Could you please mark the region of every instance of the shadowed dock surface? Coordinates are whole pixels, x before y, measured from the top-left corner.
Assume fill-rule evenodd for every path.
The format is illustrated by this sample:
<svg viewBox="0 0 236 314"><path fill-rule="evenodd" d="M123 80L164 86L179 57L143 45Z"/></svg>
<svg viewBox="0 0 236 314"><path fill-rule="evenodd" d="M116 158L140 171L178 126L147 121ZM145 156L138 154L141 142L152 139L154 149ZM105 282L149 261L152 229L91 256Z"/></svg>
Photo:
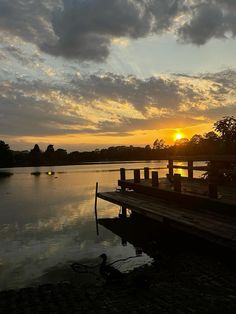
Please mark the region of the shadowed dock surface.
<svg viewBox="0 0 236 314"><path fill-rule="evenodd" d="M235 250L236 248L236 217L228 216L224 214L224 212L205 211L187 208L171 203L166 200L157 198L132 191L128 192L124 190L119 192L110 192L98 193L98 197L105 200L127 208L153 219L164 223L179 229L196 235L231 248Z"/></svg>
<svg viewBox="0 0 236 314"><path fill-rule="evenodd" d="M182 193L190 194L201 197L201 196L205 197L208 196L208 181L201 179L188 179L186 176L181 178ZM222 202L230 204L235 205L235 213L236 211L236 186L230 185L219 185L218 188L219 195L218 198L219 202ZM173 184L168 179L164 178L160 178L159 183L158 190L170 191L174 191ZM152 182L149 178L149 180L140 179L140 185L148 188L152 188ZM124 180L126 181L119 180L119 185L123 185L132 188L135 180Z"/></svg>

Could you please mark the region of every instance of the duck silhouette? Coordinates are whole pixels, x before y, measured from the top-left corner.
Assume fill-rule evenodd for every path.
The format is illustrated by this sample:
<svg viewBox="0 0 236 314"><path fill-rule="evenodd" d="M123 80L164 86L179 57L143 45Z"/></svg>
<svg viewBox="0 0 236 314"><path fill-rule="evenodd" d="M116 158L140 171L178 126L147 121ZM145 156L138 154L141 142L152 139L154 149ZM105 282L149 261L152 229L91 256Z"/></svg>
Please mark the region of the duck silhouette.
<svg viewBox="0 0 236 314"><path fill-rule="evenodd" d="M110 265L107 264L107 255L104 253L99 256L102 258L102 262L100 266L100 273L103 278L108 282L116 282L122 280L125 276L126 275L122 273L117 269L115 268Z"/></svg>
<svg viewBox="0 0 236 314"><path fill-rule="evenodd" d="M146 275L141 272L134 272L136 273L130 275L125 273L120 272L119 270L108 264L107 263L107 255L104 253L99 256L102 258L102 262L100 266L100 272L101 276L105 279L107 283L122 283L123 285L124 281L128 286L136 287L134 288L144 289L149 288L150 284L150 278Z"/></svg>

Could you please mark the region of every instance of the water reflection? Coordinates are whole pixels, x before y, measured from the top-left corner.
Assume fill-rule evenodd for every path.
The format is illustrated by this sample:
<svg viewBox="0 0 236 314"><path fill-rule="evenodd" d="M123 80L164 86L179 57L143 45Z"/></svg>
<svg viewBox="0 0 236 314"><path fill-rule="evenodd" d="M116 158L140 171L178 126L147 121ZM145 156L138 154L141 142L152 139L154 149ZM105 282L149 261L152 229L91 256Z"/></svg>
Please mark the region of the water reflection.
<svg viewBox="0 0 236 314"><path fill-rule="evenodd" d="M120 164L112 165L101 165L71 166L62 167L22 168L10 169L15 175L0 181L0 196L1 200L0 219L0 290L26 286L42 280L65 280L68 273L68 262L75 261L95 262L99 255L106 253L111 261L136 254L136 248L127 241L105 228L101 227L99 237L97 237L94 216L94 202L95 182L99 182L99 191L112 190L116 188L119 175ZM98 199L98 210L99 218L110 217L117 217L120 208ZM161 162L151 162L149 167L161 167ZM147 163L135 164L135 168L143 168ZM142 264L151 260L144 254ZM127 169L133 169L134 164L126 164ZM132 176L132 170L127 174ZM45 175L51 171L52 175ZM41 173L36 175L30 175L33 173Z"/></svg>

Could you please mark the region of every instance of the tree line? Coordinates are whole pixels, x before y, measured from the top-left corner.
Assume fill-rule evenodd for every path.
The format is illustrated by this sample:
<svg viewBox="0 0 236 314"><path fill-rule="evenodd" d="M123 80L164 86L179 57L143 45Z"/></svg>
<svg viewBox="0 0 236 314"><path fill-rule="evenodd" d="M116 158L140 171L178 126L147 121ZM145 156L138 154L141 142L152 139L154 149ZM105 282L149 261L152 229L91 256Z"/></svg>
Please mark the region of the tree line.
<svg viewBox="0 0 236 314"><path fill-rule="evenodd" d="M13 151L4 141L0 141L0 167L25 166L60 165L74 165L85 162L127 161L136 160L147 160L164 159L173 156L208 155L219 154L236 154L236 119L232 116L226 116L214 123L213 130L203 135L195 134L191 139L183 138L175 142L174 145L166 145L162 139L156 139L152 145L146 145L145 147L125 146L114 146L102 149L95 149L94 151L86 152L82 152L76 151L68 153L65 149L60 148L56 150L52 144L48 145L47 149L43 152L37 143L30 151Z"/></svg>

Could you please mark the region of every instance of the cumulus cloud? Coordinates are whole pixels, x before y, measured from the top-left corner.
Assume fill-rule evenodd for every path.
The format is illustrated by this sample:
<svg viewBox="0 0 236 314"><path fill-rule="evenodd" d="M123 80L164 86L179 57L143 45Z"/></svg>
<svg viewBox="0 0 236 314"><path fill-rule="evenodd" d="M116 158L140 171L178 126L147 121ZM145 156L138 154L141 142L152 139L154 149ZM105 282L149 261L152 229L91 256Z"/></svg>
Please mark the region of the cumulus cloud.
<svg viewBox="0 0 236 314"><path fill-rule="evenodd" d="M85 79L83 78L75 78L72 82L75 87L77 87L82 97L89 101L96 99L102 101L106 99L111 99L119 103L128 103L130 104L139 111L143 112L147 111L147 108L151 106L160 108L176 108L181 100L178 83L173 80L169 79L151 77L147 79L140 79L135 76L124 76L111 73L107 73L103 75L92 75Z"/></svg>
<svg viewBox="0 0 236 314"><path fill-rule="evenodd" d="M53 40L55 36L51 26L52 11L58 6L58 0L43 0L39 1L35 0L30 1L26 0L0 0L0 30L6 35L13 35L18 37L27 42L35 43L36 45L41 46L42 43L46 41L47 42Z"/></svg>
<svg viewBox="0 0 236 314"><path fill-rule="evenodd" d="M177 31L179 37L183 42L192 43L199 45L203 45L208 41L213 38L226 38L230 37L234 38L236 35L236 10L235 12L236 5L235 1L231 0L205 0L201 1L194 1L194 4L189 6L190 16L189 20L180 27Z"/></svg>
<svg viewBox="0 0 236 314"><path fill-rule="evenodd" d="M58 89L51 87L50 89L46 84L41 81L36 81L30 82L26 80L19 79L15 82L11 82L7 81L2 83L0 89L0 134L5 135L36 135L34 136L56 135L68 133L78 133L85 128L89 130L91 123L88 125L89 121L78 115L70 114L70 110L61 105L57 100L57 96L51 98L50 90L56 93Z"/></svg>
<svg viewBox="0 0 236 314"><path fill-rule="evenodd" d="M104 62L109 55L111 46L115 39L125 38L134 39L142 38L152 35L157 35L167 32L174 32L182 42L202 45L212 38L221 38L236 37L236 6L234 0L133 0L44 0L40 1L36 0L0 0L0 30L6 35L14 35L25 41L35 44L46 53L71 59L75 59Z"/></svg>
<svg viewBox="0 0 236 314"><path fill-rule="evenodd" d="M160 33L170 28L173 23L174 19L179 13L181 0L168 0L164 1L156 0L152 0L148 1L144 0L112 0L89 0L91 1L77 0L73 1L63 0L64 8L55 14L53 20L53 29L58 38L58 42L51 44L45 44L43 48L48 52L57 55L61 55L70 58L79 58L85 60L104 61L107 57L109 53L109 49L113 38L126 37L134 39L145 37L153 33Z"/></svg>

